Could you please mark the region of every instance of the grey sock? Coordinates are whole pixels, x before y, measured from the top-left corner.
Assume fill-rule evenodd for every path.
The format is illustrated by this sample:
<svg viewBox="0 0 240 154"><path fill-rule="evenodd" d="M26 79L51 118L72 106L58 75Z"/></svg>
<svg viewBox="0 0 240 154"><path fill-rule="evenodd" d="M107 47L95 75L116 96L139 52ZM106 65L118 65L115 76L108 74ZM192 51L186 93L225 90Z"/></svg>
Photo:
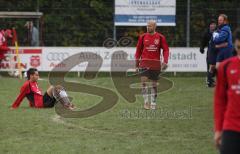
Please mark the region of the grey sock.
<svg viewBox="0 0 240 154"><path fill-rule="evenodd" d="M151 104L156 104L157 94L157 86L156 85L152 85L151 90L151 96L150 94L151 98Z"/></svg>

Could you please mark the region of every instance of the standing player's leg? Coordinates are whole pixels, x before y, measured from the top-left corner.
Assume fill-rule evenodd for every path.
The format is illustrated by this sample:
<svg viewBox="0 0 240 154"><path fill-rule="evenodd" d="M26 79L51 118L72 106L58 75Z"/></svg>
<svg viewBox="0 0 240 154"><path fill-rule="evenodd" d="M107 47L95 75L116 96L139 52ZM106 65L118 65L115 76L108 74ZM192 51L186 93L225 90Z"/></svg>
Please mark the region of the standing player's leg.
<svg viewBox="0 0 240 154"><path fill-rule="evenodd" d="M141 76L141 80L142 90L142 95L144 99L144 109L150 109L149 96L149 89L147 81L148 83L148 77L146 76Z"/></svg>
<svg viewBox="0 0 240 154"><path fill-rule="evenodd" d="M219 52L217 49L213 48L212 49L208 51L208 61L209 65L208 76L209 81L211 81L206 85L209 87L214 87L215 85L214 79L216 72L216 64L217 56Z"/></svg>
<svg viewBox="0 0 240 154"><path fill-rule="evenodd" d="M156 108L157 90L157 86L160 72L159 70L141 69L140 68L141 79L142 89L142 93L144 100L144 109L151 109L155 110ZM149 79L151 82L151 87L148 87L148 83ZM149 97L151 98L149 101Z"/></svg>
<svg viewBox="0 0 240 154"><path fill-rule="evenodd" d="M209 57L208 55L206 59L207 67L207 82L206 82L208 87L214 87L215 85L214 77L214 73L210 72L210 64L211 66L210 62Z"/></svg>
<svg viewBox="0 0 240 154"><path fill-rule="evenodd" d="M157 96L157 86L159 78L160 71L158 70L150 70L149 73L150 74L149 78L151 81L151 89L150 93L151 99L151 103L150 107L153 111L154 110L156 109L157 101L156 102Z"/></svg>
<svg viewBox="0 0 240 154"><path fill-rule="evenodd" d="M152 80L151 83L152 83L151 90L151 103L150 108L154 110L156 109L156 105L157 93L157 82L158 84L157 80Z"/></svg>
<svg viewBox="0 0 240 154"><path fill-rule="evenodd" d="M208 78L208 82L207 86L210 87L215 87L214 76L215 78L216 70L216 65L209 64L211 65L209 65Z"/></svg>

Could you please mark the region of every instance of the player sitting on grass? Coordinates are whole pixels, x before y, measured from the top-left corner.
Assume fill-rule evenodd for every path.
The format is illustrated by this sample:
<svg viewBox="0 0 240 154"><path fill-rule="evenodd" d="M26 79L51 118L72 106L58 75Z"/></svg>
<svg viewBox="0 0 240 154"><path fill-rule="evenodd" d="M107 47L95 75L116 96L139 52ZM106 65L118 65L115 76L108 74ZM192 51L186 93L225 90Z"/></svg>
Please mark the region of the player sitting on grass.
<svg viewBox="0 0 240 154"><path fill-rule="evenodd" d="M59 85L55 86L50 86L47 90L43 96L41 89L38 86L37 80L39 79L39 75L38 70L34 68L30 68L27 72L27 76L28 80L25 82L21 88L20 93L15 101L12 105L12 107L13 109L18 108L24 98L27 97L30 107L41 108L49 108L54 107L54 105L58 102L59 102L65 107L70 110L74 109L73 103L72 105L69 100L66 92L63 87Z"/></svg>

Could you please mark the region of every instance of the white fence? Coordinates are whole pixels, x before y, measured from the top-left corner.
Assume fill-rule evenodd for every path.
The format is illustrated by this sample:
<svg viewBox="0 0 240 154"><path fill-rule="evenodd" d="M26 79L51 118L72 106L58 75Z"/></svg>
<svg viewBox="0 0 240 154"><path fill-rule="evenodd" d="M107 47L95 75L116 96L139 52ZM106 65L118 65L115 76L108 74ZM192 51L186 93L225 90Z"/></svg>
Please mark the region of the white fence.
<svg viewBox="0 0 240 154"><path fill-rule="evenodd" d="M25 70L31 67L35 67L40 71L51 71L55 67L62 68L66 67L64 63L58 64L62 61L72 55L85 52L91 52L101 56L103 60L103 63L99 71L106 71L106 72L110 71L111 61L111 56L114 52L119 51L125 51L128 55L128 60L134 60L135 48L113 48L109 49L101 47L20 47L19 50L22 68ZM168 72L206 72L206 54L202 54L199 52L199 48L181 48L175 47L177 48L170 48L170 51ZM17 60L14 48L10 48L13 50L7 54L5 58L0 64L0 70L5 71L9 70L9 66L12 65L17 69ZM84 62L75 66L71 71L76 72L85 70L87 63L88 62Z"/></svg>

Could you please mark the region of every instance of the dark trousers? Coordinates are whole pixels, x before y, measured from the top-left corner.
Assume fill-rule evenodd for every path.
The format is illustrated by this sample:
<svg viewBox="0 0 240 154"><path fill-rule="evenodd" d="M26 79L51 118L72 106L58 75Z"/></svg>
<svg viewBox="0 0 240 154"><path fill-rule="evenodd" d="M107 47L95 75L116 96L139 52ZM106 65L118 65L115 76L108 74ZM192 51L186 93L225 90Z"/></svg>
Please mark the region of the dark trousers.
<svg viewBox="0 0 240 154"><path fill-rule="evenodd" d="M222 138L222 144L220 150L220 154L240 154L240 132L230 131L223 131Z"/></svg>
<svg viewBox="0 0 240 154"><path fill-rule="evenodd" d="M210 67L210 64L207 57L206 61L207 65L207 84L209 85L214 84L215 81L214 80L215 72L213 72L213 73L209 71Z"/></svg>

